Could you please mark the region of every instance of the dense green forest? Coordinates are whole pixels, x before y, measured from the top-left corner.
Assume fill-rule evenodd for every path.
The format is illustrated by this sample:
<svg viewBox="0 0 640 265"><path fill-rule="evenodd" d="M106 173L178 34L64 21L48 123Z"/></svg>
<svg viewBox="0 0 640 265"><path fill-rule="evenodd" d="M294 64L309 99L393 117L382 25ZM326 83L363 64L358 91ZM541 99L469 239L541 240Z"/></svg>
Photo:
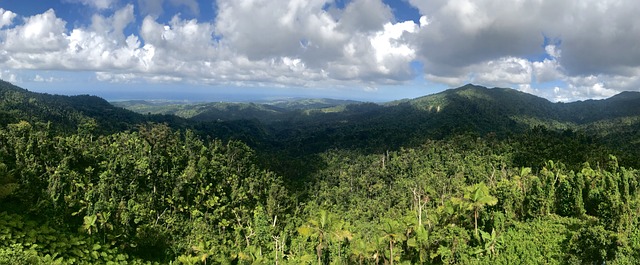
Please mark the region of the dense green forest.
<svg viewBox="0 0 640 265"><path fill-rule="evenodd" d="M144 115L114 106L96 96L61 96L33 93L4 82L0 84L0 264L541 264L636 264L640 262L640 154L640 95L626 92L605 100L565 103L555 103L510 89L489 89L470 85L421 98L381 104L309 100L285 105L229 104L210 118L180 117L161 112ZM278 109L278 117L259 113ZM173 110L194 108L174 105Z"/></svg>

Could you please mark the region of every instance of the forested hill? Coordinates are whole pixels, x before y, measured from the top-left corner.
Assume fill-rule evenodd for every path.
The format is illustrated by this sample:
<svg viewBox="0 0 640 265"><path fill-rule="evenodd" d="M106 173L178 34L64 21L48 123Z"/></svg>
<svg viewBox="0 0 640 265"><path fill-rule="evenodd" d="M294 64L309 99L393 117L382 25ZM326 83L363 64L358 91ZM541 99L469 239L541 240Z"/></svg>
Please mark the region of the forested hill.
<svg viewBox="0 0 640 265"><path fill-rule="evenodd" d="M199 121L218 121L241 120L249 120L256 119L268 123L288 119L298 114L322 111L326 112L337 111L342 106L362 103L357 101L328 99L308 99L293 98L277 100L254 102L249 103L245 102L219 102L197 103L174 101L164 101L160 100L150 101L139 100L123 101L118 101L111 103L117 106L122 107L143 114L168 114Z"/></svg>
<svg viewBox="0 0 640 265"><path fill-rule="evenodd" d="M61 131L74 132L80 127L95 128L100 132L109 133L136 128L139 124L154 123L166 123L174 129L190 128L202 136L225 139L237 139L264 151L292 151L290 155L313 154L333 148L359 149L368 152L379 152L418 145L429 139L442 139L463 133L482 135L492 134L502 138L515 134L523 133L537 126L553 131L570 130L600 137L611 146L616 146L624 150L634 150L640 143L631 140L640 134L640 92L625 92L608 99L566 103L552 103L545 99L507 88L491 88L469 85L414 99L378 104L326 99L295 99L257 103L224 103L180 104L173 102L151 102L141 101L119 102L114 104L136 111L140 114L115 106L96 96L64 96L33 93L3 81L0 85L0 124L16 123L21 120L47 123Z"/></svg>
<svg viewBox="0 0 640 265"><path fill-rule="evenodd" d="M623 92L608 99L580 101L568 103L553 103L545 99L509 88L487 88L470 84L459 88L447 90L439 93L410 100L392 102L387 104L391 106L406 103L423 110L440 112L448 109L455 113L471 115L478 112L483 116L501 116L524 122L528 119L532 119L550 124L555 123L563 123L579 125L597 121L640 115L640 92Z"/></svg>
<svg viewBox="0 0 640 265"><path fill-rule="evenodd" d="M0 124L16 123L21 120L48 123L59 130L74 132L78 130L79 125L109 133L130 129L148 122L165 123L174 128L190 128L205 136L226 139L239 139L255 147L272 150L293 150L297 153L316 153L332 148L364 149L370 151L394 150L403 146L415 146L427 139L441 139L462 133L472 133L480 135L494 134L500 137L522 133L537 126L556 131L571 130L601 136L612 145L618 145L621 139L625 140L637 136L640 126L640 92L625 92L608 99L566 103L552 103L545 99L507 88L487 88L473 85L469 85L414 99L378 104L326 99L295 99L255 103L225 103L179 104L171 102L151 102L141 101L119 102L114 104L136 111L140 114L115 106L96 96L64 96L34 93L5 82L0 82Z"/></svg>
<svg viewBox="0 0 640 265"><path fill-rule="evenodd" d="M483 136L489 134L495 135L503 139L511 135L520 134L537 127L559 132L567 130L584 133L592 136L605 137L613 145L619 145L621 139L627 140L635 136L640 123L640 93L634 92L626 92L608 99L568 103L554 103L539 97L508 88L488 88L471 85L466 86L419 98L392 102L383 105L368 103L352 104L326 111L298 113L287 119L274 122L264 122L270 133L280 139L287 139L288 143L298 143L298 150L332 148L363 148L378 152L388 149L396 149L402 146L414 146L423 142L427 139L441 139L464 133L470 133Z"/></svg>
<svg viewBox="0 0 640 265"><path fill-rule="evenodd" d="M629 91L608 99L559 104L510 89L467 86L416 99L380 104L314 100L274 104L217 104L217 110L197 109L189 120L174 115L140 114L119 108L95 96L61 96L33 93L4 82L0 83L0 264L188 264L378 264L640 264L640 95Z"/></svg>
<svg viewBox="0 0 640 265"><path fill-rule="evenodd" d="M411 132L420 131L421 135L432 137L444 137L453 132L495 133L502 135L514 132L518 133L539 125L556 130L570 129L574 130L587 129L595 132L590 125L594 123L605 123L626 118L638 117L640 113L640 92L625 92L605 100L592 100L567 103L553 103L545 99L509 88L487 88L470 84L465 86L418 98L395 101L383 104L378 104L326 99L297 99L256 103L208 103L190 104L175 102L159 102L137 101L115 102L114 104L142 114L169 114L204 122L216 121L257 120L270 131L280 137L295 130L298 134L304 134L310 130L330 134L336 130L348 134L350 130L364 130L376 128L382 130L393 129L405 139L411 138Z"/></svg>
<svg viewBox="0 0 640 265"><path fill-rule="evenodd" d="M114 132L131 128L131 124L136 124L146 120L143 116L119 107L115 107L105 100L95 96L82 95L76 96L63 96L31 92L4 81L0 81L0 125L5 126L11 123L16 123L22 120L32 123L48 123L57 130L71 132L75 132L80 125L85 125L91 127L100 127L103 131Z"/></svg>
<svg viewBox="0 0 640 265"><path fill-rule="evenodd" d="M548 125L579 125L599 121L640 115L640 92L623 92L608 99L582 101L567 103L553 103L545 99L509 88L488 88L469 84L459 88L451 89L435 94L412 99L399 100L381 104L389 112L393 112L402 107L410 106L416 110L432 113L444 113L445 118L459 119L463 116L470 116L462 119L473 124L478 122L477 116L484 116L490 119L501 116L503 122L513 121L530 125L541 123ZM138 100L114 102L112 104L143 114L169 114L201 121L234 120L249 120L256 119L266 123L290 120L298 121L311 114L316 114L314 118L328 118L316 116L334 116L338 119L365 113L386 116L375 104L344 100L322 99L288 99L249 103L230 103L226 102L196 103L165 101L150 101Z"/></svg>
<svg viewBox="0 0 640 265"><path fill-rule="evenodd" d="M74 133L82 130L100 134L108 134L135 129L139 126L149 123L165 123L175 129L182 129L199 127L209 129L212 133L206 133L204 129L200 130L203 135L222 134L227 138L244 133L248 129L234 129L239 126L233 124L221 123L214 126L206 126L172 115L155 114L151 115L142 115L124 108L115 106L100 97L87 95L66 96L32 92L4 81L0 80L0 127L21 121L25 121L43 127L47 127L57 133Z"/></svg>

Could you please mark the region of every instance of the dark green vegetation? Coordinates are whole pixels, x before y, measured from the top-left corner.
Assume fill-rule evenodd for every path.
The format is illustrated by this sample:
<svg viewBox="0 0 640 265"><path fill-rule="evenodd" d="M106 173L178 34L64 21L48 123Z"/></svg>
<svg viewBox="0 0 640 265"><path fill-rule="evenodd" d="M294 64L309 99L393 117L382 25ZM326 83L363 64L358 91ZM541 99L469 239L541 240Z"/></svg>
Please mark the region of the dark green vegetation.
<svg viewBox="0 0 640 265"><path fill-rule="evenodd" d="M253 103L229 103L225 102L209 103L195 103L168 101L148 101L138 100L114 102L115 106L125 108L143 114L168 114L198 121L248 120L255 119L265 122L270 122L288 119L300 113L325 112L336 112L346 105L360 103L356 101L325 99L286 99L284 100L269 101L261 104Z"/></svg>
<svg viewBox="0 0 640 265"><path fill-rule="evenodd" d="M279 106L272 104L207 104L189 119L159 114L143 115L115 107L101 99L88 96L66 97L32 93L0 82L0 264L451 264L603 264L637 264L640 260L640 194L639 149L640 95L627 92L606 100L558 104L509 89L487 89L470 85L427 97L378 105L372 103L316 105L317 101ZM184 111L197 105L170 107ZM195 117L216 110L216 115Z"/></svg>

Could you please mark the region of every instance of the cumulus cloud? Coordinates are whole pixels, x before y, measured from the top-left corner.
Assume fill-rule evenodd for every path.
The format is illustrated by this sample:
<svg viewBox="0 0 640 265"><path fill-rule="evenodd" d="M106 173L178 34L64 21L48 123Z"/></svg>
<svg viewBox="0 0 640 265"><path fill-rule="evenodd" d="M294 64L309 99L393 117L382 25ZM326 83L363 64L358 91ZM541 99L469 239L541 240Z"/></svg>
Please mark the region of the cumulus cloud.
<svg viewBox="0 0 640 265"><path fill-rule="evenodd" d="M113 82L132 80L168 81L199 80L204 83L219 83L298 86L351 85L373 87L378 84L400 83L414 77L410 64L416 57L414 50L407 42L407 35L419 29L414 22L395 22L389 7L378 0L354 0L339 12L330 13L325 7L332 2L325 0L301 1L296 0L278 1L256 0L252 2L220 0L218 17L212 22L201 22L195 19L184 19L177 15L166 23L160 22L151 14L140 21L138 34L125 36L124 29L136 21L133 5L128 5L107 16L97 14L92 17L90 25L67 30L65 21L57 17L53 10L27 18L23 24L2 31L4 42L0 43L2 50L7 52L5 65L18 69L51 69L96 71L98 80ZM192 6L189 1L170 0L171 4ZM152 4L159 2L145 1Z"/></svg>
<svg viewBox="0 0 640 265"><path fill-rule="evenodd" d="M602 77L590 75L591 76L582 76L569 78L567 87L563 88L557 87L555 88L551 97L551 100L556 101L564 101L562 102L570 101L592 99L600 99L610 97L620 92L619 91L609 88L606 83L602 81Z"/></svg>
<svg viewBox="0 0 640 265"><path fill-rule="evenodd" d="M133 7L129 5L117 11L111 17L104 17L100 15L94 15L92 19L92 25L85 28L76 28L68 32L65 27L66 23L55 15L53 10L26 18L24 23L1 33L6 36L5 41L0 44L0 49L7 51L5 65L14 69L43 69L66 70L86 70L135 69L139 67L147 52L140 44L138 38L132 35L125 38L122 30L133 21Z"/></svg>
<svg viewBox="0 0 640 265"><path fill-rule="evenodd" d="M299 59L298 70L308 76L315 76L344 81L357 80L365 82L384 83L412 78L409 63L416 57L404 38L404 32L413 32L416 28L413 22L394 23L390 8L377 0L354 0L339 12L322 9L333 2L324 0L300 1L274 1L257 0L248 4L242 1L222 1L218 2L219 13L216 22L216 32L222 36L221 45L232 48L235 52L253 62L283 58ZM251 20L239 19L251 16Z"/></svg>
<svg viewBox="0 0 640 265"><path fill-rule="evenodd" d="M554 81L564 81L572 92L562 94L568 98L601 97L626 89L639 89L625 85L611 85L611 80L634 76L640 71L640 51L637 47L637 38L640 34L640 23L634 17L640 10L640 1L619 1L577 0L563 1L541 0L504 1L488 0L441 0L431 1L409 0L411 4L417 8L422 16L420 28L414 36L413 42L416 48L418 57L425 63L425 75L428 79L453 85L459 85L472 80L485 85L501 84L516 87ZM588 85L578 84L577 80L594 78L599 81ZM547 40L554 40L553 44L547 44ZM530 72L534 78L526 78Z"/></svg>
<svg viewBox="0 0 640 265"><path fill-rule="evenodd" d="M26 19L24 24L4 31L4 42L2 45L3 50L11 53L15 52L19 53L23 52L34 53L47 52L60 50L66 46L65 33L65 22L57 17L53 9L50 9L44 13L33 16Z"/></svg>
<svg viewBox="0 0 640 265"><path fill-rule="evenodd" d="M552 25L552 21L538 21L536 14L542 12L538 10L532 10L528 3L533 1L495 1L487 0L473 1L469 0L435 1L426 1L412 0L411 3L416 6L429 23L421 28L416 35L415 43L419 54L426 63L426 70L435 72L435 74L446 74L454 69L505 57L522 57L537 52L543 41L542 28L547 24Z"/></svg>
<svg viewBox="0 0 640 265"><path fill-rule="evenodd" d="M374 50L376 61L378 64L378 71L381 73L389 73L395 69L408 68L407 62L410 62L415 56L415 52L406 42L402 40L404 33L412 33L418 29L414 22L410 21L405 22L393 24L389 23L385 24L383 30L376 33L375 36L370 37L371 44Z"/></svg>
<svg viewBox="0 0 640 265"><path fill-rule="evenodd" d="M542 61L537 61L532 63L533 68L536 82L541 83L550 82L564 79L564 75L562 71L562 68L558 61L554 59L545 59Z"/></svg>
<svg viewBox="0 0 640 265"><path fill-rule="evenodd" d="M640 11L640 2L636 1L576 1L573 7L575 11L564 16L567 23L563 24L559 34L562 40L561 48L563 52L560 61L570 75L596 75L600 74L621 75L632 75L640 66L640 51L637 47L637 36L640 36L640 23L635 17Z"/></svg>
<svg viewBox="0 0 640 265"><path fill-rule="evenodd" d="M6 27L4 26L9 26L13 24L13 19L18 15L10 11L0 8L0 29Z"/></svg>
<svg viewBox="0 0 640 265"><path fill-rule="evenodd" d="M529 61L521 58L507 57L505 58L501 58L497 60L491 60L485 63L478 65L475 71L478 73L474 80L476 82L493 86L509 87L513 84L527 84L531 82L532 72L532 66Z"/></svg>
<svg viewBox="0 0 640 265"><path fill-rule="evenodd" d="M0 67L7 69L46 69L80 71L95 71L97 80L108 82L189 82L212 84L319 87L332 86L357 86L374 90L378 85L401 84L416 77L410 63L418 61L424 65L424 77L430 81L455 86L470 82L488 86L510 87L556 99L578 99L586 97L604 97L621 90L637 90L640 85L640 51L637 47L637 38L640 34L640 22L634 18L640 9L640 2L627 0L618 1L578 0L559 1L545 0L500 1L494 0L408 0L420 13L419 23L412 21L397 21L391 8L380 0L351 0L342 8L333 0L216 0L217 15L214 20L200 20L177 14L167 21L158 19L170 7L179 7L194 14L201 12L197 0L139 0L116 10L118 0L67 0L100 10L87 26L58 18L54 10L23 18L8 10L0 9ZM554 91L539 88L542 83L561 83ZM125 29L137 29L133 34L125 33Z"/></svg>
<svg viewBox="0 0 640 265"><path fill-rule="evenodd" d="M0 79L4 80L5 81L13 83L18 82L20 81L17 75L11 71L5 70L4 71L0 71Z"/></svg>
<svg viewBox="0 0 640 265"><path fill-rule="evenodd" d="M82 4L88 6L101 10L105 9L109 9L113 7L117 0L65 0L66 2Z"/></svg>

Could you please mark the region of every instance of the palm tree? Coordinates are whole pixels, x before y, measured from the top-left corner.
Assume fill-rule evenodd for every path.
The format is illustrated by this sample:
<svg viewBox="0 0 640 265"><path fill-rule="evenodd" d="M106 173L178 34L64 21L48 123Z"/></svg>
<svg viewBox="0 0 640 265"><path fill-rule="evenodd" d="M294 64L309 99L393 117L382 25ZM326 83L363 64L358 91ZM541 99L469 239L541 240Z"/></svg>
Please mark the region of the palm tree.
<svg viewBox="0 0 640 265"><path fill-rule="evenodd" d="M479 211L487 205L491 206L496 205L498 201L496 197L489 194L489 189L484 182L480 182L480 183L465 187L464 190L463 200L466 205L468 210L474 210L474 227L476 236L478 236L478 229L477 222Z"/></svg>
<svg viewBox="0 0 640 265"><path fill-rule="evenodd" d="M298 232L303 236L317 239L316 252L318 264L321 265L322 263L321 256L322 258L322 250L325 245L325 240L327 229L328 213L324 210L320 210L317 216L313 217L308 220L306 224L299 228L298 227Z"/></svg>
<svg viewBox="0 0 640 265"><path fill-rule="evenodd" d="M394 263L394 246L397 242L401 242L406 239L406 235L404 234L406 230L401 223L395 220L387 218L382 218L382 226L383 238L389 241L389 246L390 256L389 254L390 264L393 265Z"/></svg>
<svg viewBox="0 0 640 265"><path fill-rule="evenodd" d="M317 239L316 252L318 264L322 264L322 253L329 243L336 243L341 244L344 240L353 238L351 234L346 228L345 222L337 219L335 215L324 210L320 210L316 216L309 219L306 224L299 228L298 231L303 236Z"/></svg>
<svg viewBox="0 0 640 265"><path fill-rule="evenodd" d="M369 241L371 241L361 236L353 239L353 241L350 241L350 247L352 259L358 262L358 264L362 265L365 259L375 256L371 253L375 252L374 244Z"/></svg>

